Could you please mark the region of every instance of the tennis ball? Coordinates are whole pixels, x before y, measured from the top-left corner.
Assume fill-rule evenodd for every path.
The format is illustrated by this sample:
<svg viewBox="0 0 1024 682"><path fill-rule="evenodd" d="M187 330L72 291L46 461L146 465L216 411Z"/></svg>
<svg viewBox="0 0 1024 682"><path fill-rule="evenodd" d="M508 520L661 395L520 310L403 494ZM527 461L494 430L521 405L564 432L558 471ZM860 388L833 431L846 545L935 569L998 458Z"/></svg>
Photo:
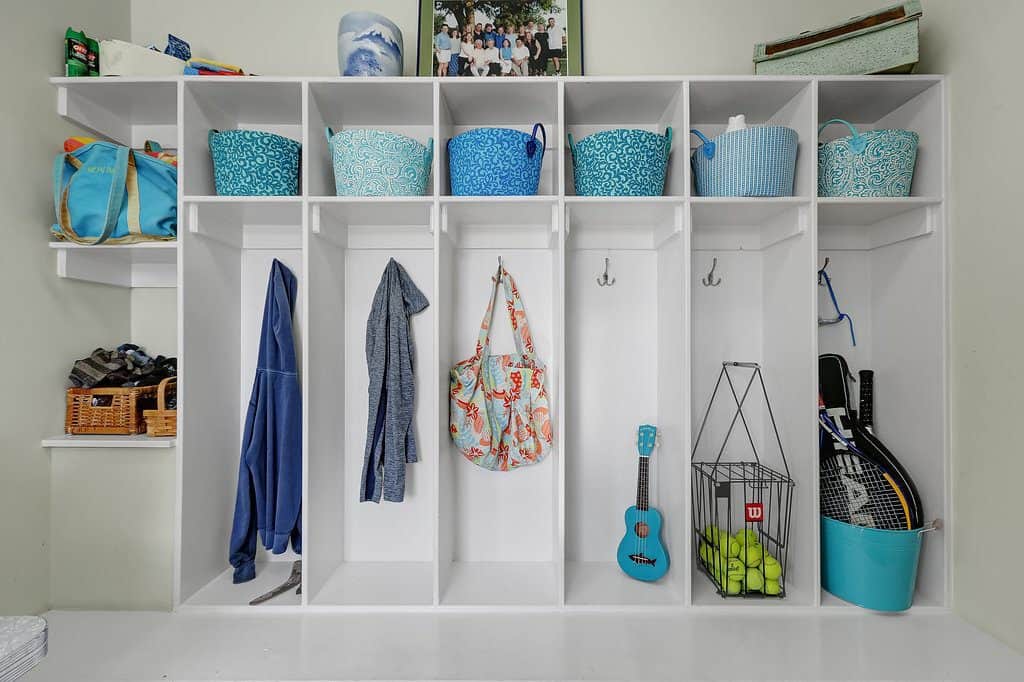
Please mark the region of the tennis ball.
<svg viewBox="0 0 1024 682"><path fill-rule="evenodd" d="M756 567L760 565L762 561L762 546L757 544L745 544L739 548L740 550L737 558L749 567Z"/></svg>
<svg viewBox="0 0 1024 682"><path fill-rule="evenodd" d="M741 546L751 544L755 545L759 544L759 537L756 531L752 529L740 529L735 535L735 539Z"/></svg>
<svg viewBox="0 0 1024 682"><path fill-rule="evenodd" d="M702 560L706 564L711 563L712 559L712 549L707 543L702 541L699 548L699 555Z"/></svg>
<svg viewBox="0 0 1024 682"><path fill-rule="evenodd" d="M763 564L761 568L767 580L778 580L781 576L782 571L781 566L778 561L769 555L765 555Z"/></svg>
<svg viewBox="0 0 1024 682"><path fill-rule="evenodd" d="M765 584L765 581L760 571L756 568L747 568L745 575L745 586L748 591L761 591Z"/></svg>
<svg viewBox="0 0 1024 682"><path fill-rule="evenodd" d="M764 594L771 596L776 596L780 594L781 590L781 586L778 580L768 579L764 581L763 590Z"/></svg>
<svg viewBox="0 0 1024 682"><path fill-rule="evenodd" d="M732 580L743 580L746 574L746 568L740 560L735 558L729 558L727 565L727 577Z"/></svg>
<svg viewBox="0 0 1024 682"><path fill-rule="evenodd" d="M728 595L738 595L742 590L742 585L741 581L729 579L726 584L725 590Z"/></svg>

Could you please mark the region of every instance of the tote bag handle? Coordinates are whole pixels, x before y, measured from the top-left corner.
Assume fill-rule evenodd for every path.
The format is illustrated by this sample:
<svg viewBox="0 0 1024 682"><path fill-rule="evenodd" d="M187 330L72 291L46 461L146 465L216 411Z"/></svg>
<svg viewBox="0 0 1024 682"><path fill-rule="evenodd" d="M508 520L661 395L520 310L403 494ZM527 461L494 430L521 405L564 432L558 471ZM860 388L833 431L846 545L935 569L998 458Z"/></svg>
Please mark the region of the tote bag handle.
<svg viewBox="0 0 1024 682"><path fill-rule="evenodd" d="M479 360L490 355L490 335L489 330L493 323L494 313L494 305L497 298L499 284L503 285L509 318L513 331L513 335L517 353L524 357L532 357L534 353L534 348L527 318L514 279L501 265L497 274L491 278L494 283L486 312L482 321L476 348L475 359Z"/></svg>
<svg viewBox="0 0 1024 682"><path fill-rule="evenodd" d="M126 217L129 230L132 234L142 235L140 220L140 203L137 172L133 151L127 147L118 146L115 153L115 161L111 175L110 186L105 213L103 231L94 242L82 237L74 230L68 206L68 198L71 186L83 166L82 161L70 153L60 154L55 159L53 172L54 178L54 198L57 215L57 223L65 237L74 242L91 245L99 245L108 240L116 228L121 209L126 197L128 202ZM62 187L64 166L65 162L76 169L66 185Z"/></svg>

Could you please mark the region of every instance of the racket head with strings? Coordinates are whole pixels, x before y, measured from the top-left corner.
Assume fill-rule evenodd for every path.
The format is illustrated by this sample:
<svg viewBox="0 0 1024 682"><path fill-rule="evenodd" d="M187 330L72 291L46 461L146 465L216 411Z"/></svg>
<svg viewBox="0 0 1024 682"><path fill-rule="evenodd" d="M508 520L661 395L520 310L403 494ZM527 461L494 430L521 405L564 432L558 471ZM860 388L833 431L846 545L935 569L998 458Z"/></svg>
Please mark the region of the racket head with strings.
<svg viewBox="0 0 1024 682"><path fill-rule="evenodd" d="M820 461L820 510L822 515L853 525L886 530L911 530L913 526L910 507L906 496L895 479L873 461L859 453L846 450L827 455Z"/></svg>

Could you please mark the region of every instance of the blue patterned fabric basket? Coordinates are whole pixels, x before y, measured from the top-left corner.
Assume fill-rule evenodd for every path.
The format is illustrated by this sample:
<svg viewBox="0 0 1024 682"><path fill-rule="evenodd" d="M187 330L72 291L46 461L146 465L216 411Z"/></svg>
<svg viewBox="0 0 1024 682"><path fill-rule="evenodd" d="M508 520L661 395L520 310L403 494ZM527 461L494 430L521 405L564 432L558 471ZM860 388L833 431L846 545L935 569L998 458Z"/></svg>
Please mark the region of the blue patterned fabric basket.
<svg viewBox="0 0 1024 682"><path fill-rule="evenodd" d="M208 137L210 150L213 162L215 187L217 195L234 196L285 196L298 194L300 154L301 144L294 140L271 133L252 130L232 130L224 131L210 130Z"/></svg>
<svg viewBox="0 0 1024 682"><path fill-rule="evenodd" d="M335 133L328 126L326 133L332 155L337 196L420 196L426 194L433 153L433 138L429 138L426 145L404 135L386 131L365 129L346 130Z"/></svg>
<svg viewBox="0 0 1024 682"><path fill-rule="evenodd" d="M821 144L818 149L818 195L822 197L905 197L910 195L919 141L918 134L908 130L896 129L872 130L860 134L853 125L841 119L833 119L822 124L819 129L819 135L829 124L838 123L846 125L852 135Z"/></svg>
<svg viewBox="0 0 1024 682"><path fill-rule="evenodd" d="M574 166L574 179L576 194L582 196L659 196L663 194L667 164L671 148L672 128L667 126L665 136L639 129L614 129L593 134L575 142L572 135L567 135Z"/></svg>
<svg viewBox="0 0 1024 682"><path fill-rule="evenodd" d="M536 123L532 135L517 130L502 128L479 128L468 131L450 139L448 143L449 167L451 194L455 196L509 196L536 195L538 187L546 142L546 134L542 124ZM538 129L543 139L537 140Z"/></svg>
<svg viewBox="0 0 1024 682"><path fill-rule="evenodd" d="M792 196L799 135L793 129L780 126L757 126L722 134L713 140L709 140L697 130L690 130L704 142L692 153L691 160L697 196L771 197Z"/></svg>

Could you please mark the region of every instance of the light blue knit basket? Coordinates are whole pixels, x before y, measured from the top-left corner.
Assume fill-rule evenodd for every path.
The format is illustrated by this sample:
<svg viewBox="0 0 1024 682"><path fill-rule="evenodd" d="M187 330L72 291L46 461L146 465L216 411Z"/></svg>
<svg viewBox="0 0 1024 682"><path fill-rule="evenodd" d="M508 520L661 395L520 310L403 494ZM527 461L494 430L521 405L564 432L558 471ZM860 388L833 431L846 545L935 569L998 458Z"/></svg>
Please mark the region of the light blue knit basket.
<svg viewBox="0 0 1024 682"><path fill-rule="evenodd" d="M533 195L537 193L546 142L546 134L542 124L536 123L531 134L507 128L479 128L468 131L450 139L448 145L451 194L457 196L502 196ZM538 129L543 139L537 140Z"/></svg>
<svg viewBox="0 0 1024 682"><path fill-rule="evenodd" d="M210 130L208 140L213 164L215 188L218 195L235 196L282 196L298 194L299 178L299 164L301 144L296 141L273 133L251 130L232 130L224 131Z"/></svg>
<svg viewBox="0 0 1024 682"><path fill-rule="evenodd" d="M818 149L818 195L822 197L905 197L910 195L916 162L919 139L918 133L900 129L869 130L860 134L853 125L842 119L832 119L820 125L819 134L830 124L839 123L846 125L852 135L821 144Z"/></svg>
<svg viewBox="0 0 1024 682"><path fill-rule="evenodd" d="M328 127L326 133L331 152L335 177L336 195L341 196L420 196L426 194L433 153L433 138L429 138L426 145L406 136L388 131L365 129L345 130L335 133Z"/></svg>
<svg viewBox="0 0 1024 682"><path fill-rule="evenodd" d="M698 196L774 197L792 196L799 135L795 130L780 126L757 126L722 134L712 141L696 130L690 131L703 141L690 157Z"/></svg>
<svg viewBox="0 0 1024 682"><path fill-rule="evenodd" d="M573 162L576 194L582 196L658 196L663 195L666 171L672 140L672 128L667 126L665 136L639 129L617 129L598 132L575 142L572 134L567 135Z"/></svg>

